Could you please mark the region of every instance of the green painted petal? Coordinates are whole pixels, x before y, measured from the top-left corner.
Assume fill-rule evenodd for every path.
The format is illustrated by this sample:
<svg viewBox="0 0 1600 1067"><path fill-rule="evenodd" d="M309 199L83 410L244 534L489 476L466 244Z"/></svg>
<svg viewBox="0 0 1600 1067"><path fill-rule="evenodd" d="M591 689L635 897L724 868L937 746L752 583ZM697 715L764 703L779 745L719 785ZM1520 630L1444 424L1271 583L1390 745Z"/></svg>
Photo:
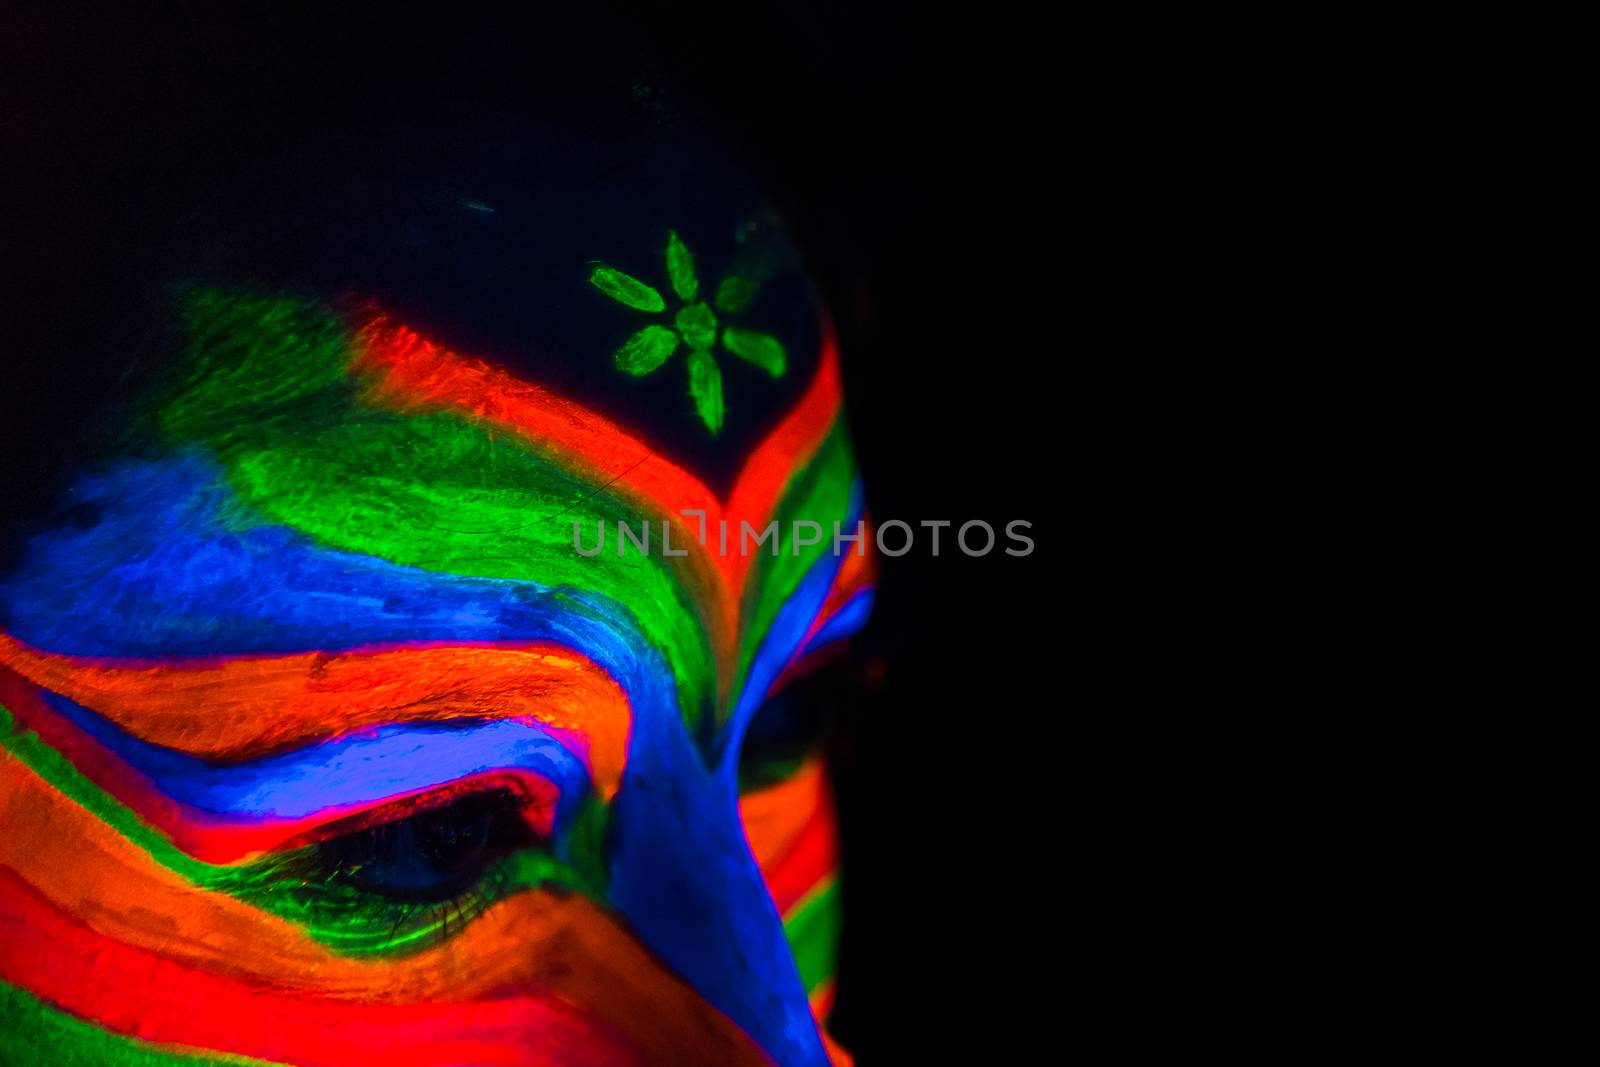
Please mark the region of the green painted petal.
<svg viewBox="0 0 1600 1067"><path fill-rule="evenodd" d="M694 273L692 255L686 246L675 231L669 231L666 255L668 273L675 293L685 302L693 302L696 298L698 290L698 283Z"/></svg>
<svg viewBox="0 0 1600 1067"><path fill-rule="evenodd" d="M709 351L702 349L691 350L688 358L690 382L690 392L695 402L697 412L713 435L718 433L723 423L724 410L720 369Z"/></svg>
<svg viewBox="0 0 1600 1067"><path fill-rule="evenodd" d="M714 313L704 303L696 303L679 311L674 318L674 323L685 342L692 348L709 350L716 343L717 323Z"/></svg>
<svg viewBox="0 0 1600 1067"><path fill-rule="evenodd" d="M594 286L621 303L643 311L656 312L664 310L666 304L660 293L651 287L624 273L605 266L598 266L591 275L590 281Z"/></svg>
<svg viewBox="0 0 1600 1067"><path fill-rule="evenodd" d="M729 352L768 371L773 377L781 377L786 371L786 353L782 344L770 335L729 326L723 330L723 343Z"/></svg>
<svg viewBox="0 0 1600 1067"><path fill-rule="evenodd" d="M635 376L644 375L656 369L670 357L677 348L679 341L676 331L666 326L653 325L637 331L616 351L614 358L617 368Z"/></svg>
<svg viewBox="0 0 1600 1067"><path fill-rule="evenodd" d="M719 284L714 303L718 310L732 314L738 314L748 308L755 298L759 290L759 282L736 275L727 275Z"/></svg>

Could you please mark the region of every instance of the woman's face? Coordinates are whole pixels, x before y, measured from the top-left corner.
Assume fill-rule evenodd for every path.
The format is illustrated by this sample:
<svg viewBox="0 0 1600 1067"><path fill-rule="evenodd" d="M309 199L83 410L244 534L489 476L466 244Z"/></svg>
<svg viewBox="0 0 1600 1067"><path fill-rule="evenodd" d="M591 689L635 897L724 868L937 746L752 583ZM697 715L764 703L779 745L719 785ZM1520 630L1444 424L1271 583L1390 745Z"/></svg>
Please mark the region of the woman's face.
<svg viewBox="0 0 1600 1067"><path fill-rule="evenodd" d="M736 477L713 490L667 447L551 386L448 349L391 310L228 285L175 289L176 360L138 403L121 447L74 479L64 508L34 531L17 567L0 579L0 985L8 1027L48 1059L143 1063L222 1053L291 1064L824 1063L832 1053L816 1022L830 1000L837 910L834 821L803 700L808 668L860 627L871 599L871 561L853 541L862 508L830 340L802 352L761 331L759 285L696 280L692 254L675 236L655 248L658 277L642 280L593 262L578 275L587 314L607 315L617 346L594 353L622 391L650 375L674 382L679 415L707 448L723 432L724 380L749 375L794 386L735 459Z"/></svg>

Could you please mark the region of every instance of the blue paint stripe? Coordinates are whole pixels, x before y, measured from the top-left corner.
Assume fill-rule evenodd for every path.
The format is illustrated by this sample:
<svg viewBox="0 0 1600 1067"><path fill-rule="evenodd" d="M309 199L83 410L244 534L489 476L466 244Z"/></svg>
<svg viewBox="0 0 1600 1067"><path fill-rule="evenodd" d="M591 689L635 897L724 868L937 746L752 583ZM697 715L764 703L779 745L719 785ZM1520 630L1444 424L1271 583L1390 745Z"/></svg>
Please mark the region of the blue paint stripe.
<svg viewBox="0 0 1600 1067"><path fill-rule="evenodd" d="M228 820L299 819L354 806L365 806L486 772L520 770L538 774L562 790L556 816L557 829L564 827L588 781L587 773L580 760L537 727L518 721L455 725L392 725L257 760L230 765L219 765L137 739L98 714L56 694L46 694L50 704L92 738L146 776L169 798Z"/></svg>
<svg viewBox="0 0 1600 1067"><path fill-rule="evenodd" d="M807 643L800 655L806 655L827 645L853 636L864 627L870 615L874 598L874 591L869 588L857 592L824 623Z"/></svg>
<svg viewBox="0 0 1600 1067"><path fill-rule="evenodd" d="M662 655L643 638L626 608L600 595L524 582L437 574L319 547L296 530L251 524L214 463L193 452L161 461L129 461L80 483L73 494L93 523L59 528L30 544L19 568L0 582L0 627L38 648L80 656L161 657L305 651L404 641L549 641L565 645L606 669L628 695L634 716L628 765L614 807L609 900L639 937L690 984L786 1066L827 1063L781 923L743 836L734 790L706 767L682 725L671 673ZM268 803L264 795L238 783L238 768L219 768L208 790L198 767L178 768L145 751L168 774L172 789L217 803ZM761 671L788 657L821 601L787 608L764 644ZM410 728L412 751L432 765L440 737ZM802 602L826 596L826 582L803 580ZM373 763L404 759L398 748ZM760 703L749 698L745 719Z"/></svg>

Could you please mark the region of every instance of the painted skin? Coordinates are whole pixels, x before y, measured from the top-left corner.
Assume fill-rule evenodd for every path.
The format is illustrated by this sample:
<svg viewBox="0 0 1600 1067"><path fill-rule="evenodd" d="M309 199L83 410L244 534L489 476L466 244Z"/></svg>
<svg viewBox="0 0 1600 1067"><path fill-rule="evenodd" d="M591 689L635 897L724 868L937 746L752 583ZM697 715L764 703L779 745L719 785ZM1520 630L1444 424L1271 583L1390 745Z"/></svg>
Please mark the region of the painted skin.
<svg viewBox="0 0 1600 1067"><path fill-rule="evenodd" d="M837 903L833 812L815 759L770 788L739 797L740 752L752 719L817 654L858 629L871 602L871 558L796 536L795 520L854 531L862 498L841 416L837 361L827 337L804 395L751 453L723 499L626 429L538 385L442 348L369 304L342 308L270 292L191 288L178 295L185 351L139 418L136 442L76 478L70 520L44 525L0 584L0 994L6 999L8 1063L68 1057L116 1063L248 1059L291 1064L821 1063L843 1059L816 1023L830 996ZM574 551L574 532L644 520L681 555ZM777 520L776 554L719 552L716 531Z"/></svg>

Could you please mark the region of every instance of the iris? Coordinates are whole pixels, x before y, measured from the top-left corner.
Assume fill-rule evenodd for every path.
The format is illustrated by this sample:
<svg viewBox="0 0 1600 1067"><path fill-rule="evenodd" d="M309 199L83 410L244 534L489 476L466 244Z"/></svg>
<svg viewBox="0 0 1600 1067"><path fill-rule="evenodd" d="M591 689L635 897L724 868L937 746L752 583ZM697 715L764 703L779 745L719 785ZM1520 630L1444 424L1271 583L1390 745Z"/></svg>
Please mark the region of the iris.
<svg viewBox="0 0 1600 1067"><path fill-rule="evenodd" d="M540 837L521 813L522 802L506 791L477 792L402 818L342 833L316 846L315 862L327 877L343 880L355 888L409 902L429 904L450 901L474 889L493 867L516 851L541 845Z"/></svg>

